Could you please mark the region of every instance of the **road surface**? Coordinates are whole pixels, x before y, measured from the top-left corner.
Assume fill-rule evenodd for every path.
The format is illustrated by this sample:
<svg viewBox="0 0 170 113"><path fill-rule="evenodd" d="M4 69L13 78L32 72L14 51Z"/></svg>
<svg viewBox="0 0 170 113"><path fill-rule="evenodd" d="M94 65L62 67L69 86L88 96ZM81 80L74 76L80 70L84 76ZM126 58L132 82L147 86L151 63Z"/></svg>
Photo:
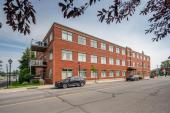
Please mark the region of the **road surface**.
<svg viewBox="0 0 170 113"><path fill-rule="evenodd" d="M170 78L166 77L167 78L163 77L163 78L144 80L133 82L118 82L104 83L88 85L84 87L79 87L64 89L36 89L32 89L24 91L12 93L0 94L0 113L170 113Z"/></svg>

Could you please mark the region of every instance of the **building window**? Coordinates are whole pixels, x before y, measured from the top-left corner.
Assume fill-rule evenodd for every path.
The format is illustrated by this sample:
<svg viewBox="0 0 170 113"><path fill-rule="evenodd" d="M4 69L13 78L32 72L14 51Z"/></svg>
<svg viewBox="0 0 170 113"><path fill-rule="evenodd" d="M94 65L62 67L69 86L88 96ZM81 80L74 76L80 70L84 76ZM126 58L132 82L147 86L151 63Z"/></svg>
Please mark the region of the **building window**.
<svg viewBox="0 0 170 113"><path fill-rule="evenodd" d="M116 53L119 54L120 54L120 50L117 46L116 48Z"/></svg>
<svg viewBox="0 0 170 113"><path fill-rule="evenodd" d="M139 54L137 52L137 59L139 59Z"/></svg>
<svg viewBox="0 0 170 113"><path fill-rule="evenodd" d="M93 55L91 55L91 63L97 63L97 56Z"/></svg>
<svg viewBox="0 0 170 113"><path fill-rule="evenodd" d="M101 57L101 64L106 64L106 57Z"/></svg>
<svg viewBox="0 0 170 113"><path fill-rule="evenodd" d="M118 59L116 59L116 65L120 65L120 60Z"/></svg>
<svg viewBox="0 0 170 113"><path fill-rule="evenodd" d="M109 73L109 77L113 77L114 75L114 71L111 70Z"/></svg>
<svg viewBox="0 0 170 113"><path fill-rule="evenodd" d="M62 50L62 60L67 60L72 61L72 51Z"/></svg>
<svg viewBox="0 0 170 113"><path fill-rule="evenodd" d="M81 62L86 62L86 54L80 53L78 53L78 61Z"/></svg>
<svg viewBox="0 0 170 113"><path fill-rule="evenodd" d="M120 75L120 71L116 71L116 76L119 77Z"/></svg>
<svg viewBox="0 0 170 113"><path fill-rule="evenodd" d="M126 76L126 71L122 71L122 75L125 76Z"/></svg>
<svg viewBox="0 0 170 113"><path fill-rule="evenodd" d="M142 60L142 55L140 55L140 59Z"/></svg>
<svg viewBox="0 0 170 113"><path fill-rule="evenodd" d="M101 77L104 78L106 77L106 71L104 70L102 71L101 72Z"/></svg>
<svg viewBox="0 0 170 113"><path fill-rule="evenodd" d="M66 79L68 77L72 77L72 69L62 69L62 79Z"/></svg>
<svg viewBox="0 0 170 113"><path fill-rule="evenodd" d="M86 45L86 38L81 36L78 36L78 44L85 45Z"/></svg>
<svg viewBox="0 0 170 113"><path fill-rule="evenodd" d="M144 55L143 60L145 60L145 56Z"/></svg>
<svg viewBox="0 0 170 113"><path fill-rule="evenodd" d="M127 65L125 64L125 60L122 60L122 66L123 66Z"/></svg>
<svg viewBox="0 0 170 113"><path fill-rule="evenodd" d="M127 54L129 56L131 56L130 51L128 49Z"/></svg>
<svg viewBox="0 0 170 113"><path fill-rule="evenodd" d="M109 58L109 64L114 65L114 59L113 58Z"/></svg>
<svg viewBox="0 0 170 113"><path fill-rule="evenodd" d="M91 78L97 78L98 74L97 71L91 71Z"/></svg>
<svg viewBox="0 0 170 113"><path fill-rule="evenodd" d="M91 47L97 48L97 41L95 40L91 40Z"/></svg>
<svg viewBox="0 0 170 113"><path fill-rule="evenodd" d="M52 74L52 69L50 67L49 73L49 77L51 80L53 75Z"/></svg>
<svg viewBox="0 0 170 113"><path fill-rule="evenodd" d="M109 46L109 50L110 52L114 52L114 50L113 46Z"/></svg>
<svg viewBox="0 0 170 113"><path fill-rule="evenodd" d="M53 39L53 33L51 31L50 36L50 43Z"/></svg>
<svg viewBox="0 0 170 113"><path fill-rule="evenodd" d="M135 67L135 62L133 62L133 67Z"/></svg>
<svg viewBox="0 0 170 113"><path fill-rule="evenodd" d="M135 53L133 51L133 58L135 58Z"/></svg>
<svg viewBox="0 0 170 113"><path fill-rule="evenodd" d="M78 71L78 75L81 77L86 78L86 69L81 69L79 73Z"/></svg>
<svg viewBox="0 0 170 113"><path fill-rule="evenodd" d="M125 49L122 49L122 55L125 55Z"/></svg>
<svg viewBox="0 0 170 113"><path fill-rule="evenodd" d="M106 50L106 44L105 43L101 43L101 48L102 50Z"/></svg>
<svg viewBox="0 0 170 113"><path fill-rule="evenodd" d="M73 42L72 41L72 33L66 31L62 31L62 39L65 40Z"/></svg>
<svg viewBox="0 0 170 113"><path fill-rule="evenodd" d="M54 59L53 58L53 52L54 51L50 50L49 57L50 60Z"/></svg>

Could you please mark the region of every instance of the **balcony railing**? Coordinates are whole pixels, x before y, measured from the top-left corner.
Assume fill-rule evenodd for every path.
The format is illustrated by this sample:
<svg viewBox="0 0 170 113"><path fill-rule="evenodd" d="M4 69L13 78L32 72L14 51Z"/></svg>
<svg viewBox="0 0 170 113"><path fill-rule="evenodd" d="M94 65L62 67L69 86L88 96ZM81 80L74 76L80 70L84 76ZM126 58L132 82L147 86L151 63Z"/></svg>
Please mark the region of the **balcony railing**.
<svg viewBox="0 0 170 113"><path fill-rule="evenodd" d="M31 60L30 63L31 66L34 67L46 67L47 65L47 63L43 60Z"/></svg>
<svg viewBox="0 0 170 113"><path fill-rule="evenodd" d="M34 51L44 52L45 51L47 47L47 43L45 42L39 41L35 41L37 42L32 42L31 46L31 50Z"/></svg>

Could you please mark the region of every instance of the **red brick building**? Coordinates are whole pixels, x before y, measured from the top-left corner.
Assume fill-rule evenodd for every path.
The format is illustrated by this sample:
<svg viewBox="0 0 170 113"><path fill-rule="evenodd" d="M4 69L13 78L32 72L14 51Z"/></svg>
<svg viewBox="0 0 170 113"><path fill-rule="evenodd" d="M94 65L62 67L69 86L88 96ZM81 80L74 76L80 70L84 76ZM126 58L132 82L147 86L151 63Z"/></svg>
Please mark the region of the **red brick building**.
<svg viewBox="0 0 170 113"><path fill-rule="evenodd" d="M54 82L65 78L71 76L83 76L88 80L103 79L107 79L124 78L130 74L138 74L144 77L149 76L150 70L150 57L144 54L144 52L140 53L135 51L128 47L123 47L107 41L101 39L87 34L79 31L72 28L67 27L57 23L54 23L42 42L33 42L31 48L32 51L36 51L37 60L32 60L32 64L31 68L36 70L36 76L40 76L44 78L47 83L54 83Z"/></svg>

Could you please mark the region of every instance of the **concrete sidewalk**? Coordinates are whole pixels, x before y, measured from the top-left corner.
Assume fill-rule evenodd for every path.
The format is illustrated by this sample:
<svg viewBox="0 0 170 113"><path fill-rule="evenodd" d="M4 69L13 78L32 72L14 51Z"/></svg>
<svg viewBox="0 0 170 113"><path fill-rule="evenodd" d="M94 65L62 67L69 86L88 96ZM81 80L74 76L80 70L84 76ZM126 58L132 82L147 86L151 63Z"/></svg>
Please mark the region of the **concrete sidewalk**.
<svg viewBox="0 0 170 113"><path fill-rule="evenodd" d="M27 87L19 88L5 89L0 89L0 94L5 93L12 93L16 92L29 90L32 89L43 89L54 88L54 85L42 85L40 86L35 86Z"/></svg>
<svg viewBox="0 0 170 113"><path fill-rule="evenodd" d="M6 89L0 89L0 94L5 93L12 93L16 92L29 90L34 89L46 89L55 88L54 85L42 85L40 86L36 86L26 87L20 88ZM118 81L124 81L126 80L122 78L120 79L112 79L98 80L90 80L86 81L86 83L87 85L99 83L115 82Z"/></svg>

